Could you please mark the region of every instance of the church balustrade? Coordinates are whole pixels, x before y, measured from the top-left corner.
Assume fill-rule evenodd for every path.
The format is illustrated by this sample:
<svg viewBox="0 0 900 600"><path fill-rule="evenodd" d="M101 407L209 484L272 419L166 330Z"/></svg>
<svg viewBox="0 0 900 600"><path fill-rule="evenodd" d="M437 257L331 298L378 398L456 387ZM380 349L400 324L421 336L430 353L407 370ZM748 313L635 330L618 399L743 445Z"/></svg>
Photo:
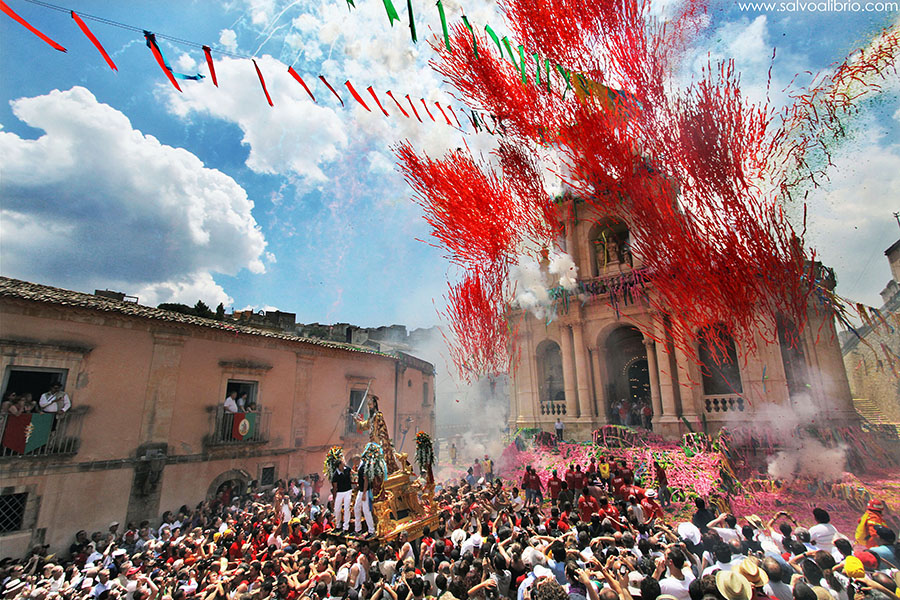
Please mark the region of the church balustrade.
<svg viewBox="0 0 900 600"><path fill-rule="evenodd" d="M567 407L565 403L561 402L542 402L540 407L542 415L562 416L567 414Z"/></svg>
<svg viewBox="0 0 900 600"><path fill-rule="evenodd" d="M715 395L705 395L703 400L706 412L711 414L725 412L744 412L745 408L745 399L739 394L719 394Z"/></svg>

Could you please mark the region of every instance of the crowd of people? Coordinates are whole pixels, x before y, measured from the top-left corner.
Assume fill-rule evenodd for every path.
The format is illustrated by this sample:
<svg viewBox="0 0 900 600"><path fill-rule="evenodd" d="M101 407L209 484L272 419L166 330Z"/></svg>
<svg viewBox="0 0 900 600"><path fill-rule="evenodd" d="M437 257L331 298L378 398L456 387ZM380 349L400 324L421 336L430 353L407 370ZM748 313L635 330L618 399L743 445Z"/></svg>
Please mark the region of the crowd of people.
<svg viewBox="0 0 900 600"><path fill-rule="evenodd" d="M434 500L440 511L437 527L412 540L405 533L385 544L336 534L330 490L309 479L284 481L265 491L252 488L236 495L227 487L214 499L164 514L161 523L112 523L105 532L78 531L68 552L50 556L44 547L35 548L27 558L0 560L0 597L46 600L424 600L758 600L883 600L897 597L899 544L883 518L884 504L873 500L857 532L838 532L822 507L804 515L775 514L765 524L760 517L716 514L698 497L692 518L677 523L668 509L664 468L647 489L636 484L630 465L600 459L585 465L574 464L563 474L553 472L546 482L530 467L521 482L502 479L489 458L479 460L480 477L474 477L475 463L462 480L444 482Z"/></svg>
<svg viewBox="0 0 900 600"><path fill-rule="evenodd" d="M32 413L66 413L73 407L71 401L60 382L55 382L50 385L49 390L41 395L36 402L31 393L11 391L7 393L0 404L0 414L7 414L15 416Z"/></svg>

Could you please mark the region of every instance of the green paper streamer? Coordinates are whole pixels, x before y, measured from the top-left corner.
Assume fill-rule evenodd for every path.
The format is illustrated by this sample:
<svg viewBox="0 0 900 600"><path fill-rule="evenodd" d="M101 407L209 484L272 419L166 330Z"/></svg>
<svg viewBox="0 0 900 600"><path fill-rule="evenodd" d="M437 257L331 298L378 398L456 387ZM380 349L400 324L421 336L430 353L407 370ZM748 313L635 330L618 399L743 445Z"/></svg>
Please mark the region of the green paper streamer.
<svg viewBox="0 0 900 600"><path fill-rule="evenodd" d="M565 80L566 82L566 89L563 93L563 100L568 90L572 88L570 81L569 75L569 71L568 71L560 65L557 63L556 67Z"/></svg>
<svg viewBox="0 0 900 600"><path fill-rule="evenodd" d="M485 29L488 34L498 47L502 59L503 52L500 40L496 34L489 25L485 25Z"/></svg>
<svg viewBox="0 0 900 600"><path fill-rule="evenodd" d="M537 52L532 55L536 61L537 68L536 71L536 85L541 86L542 82L541 81L541 62Z"/></svg>
<svg viewBox="0 0 900 600"><path fill-rule="evenodd" d="M462 15L462 19L465 25L469 30L472 36L473 46L473 52L477 60L478 57L477 40L473 28L465 15Z"/></svg>
<svg viewBox="0 0 900 600"><path fill-rule="evenodd" d="M528 83L526 71L526 62L524 49L524 45L519 45L520 65L521 76L523 85Z"/></svg>
<svg viewBox="0 0 900 600"><path fill-rule="evenodd" d="M399 22L400 18L391 0L383 0L383 1L391 27L392 27L395 19Z"/></svg>
<svg viewBox="0 0 900 600"><path fill-rule="evenodd" d="M518 65L510 43L507 37L504 37L502 41L506 48L509 54L511 60L517 70L520 70Z"/></svg>
<svg viewBox="0 0 900 600"><path fill-rule="evenodd" d="M550 92L552 91L551 86L551 77L550 79L551 68L549 59L545 59L545 70L547 91Z"/></svg>
<svg viewBox="0 0 900 600"><path fill-rule="evenodd" d="M407 0L407 5L409 16L409 25L411 33L412 41L417 44L417 37L412 4L412 0Z"/></svg>
<svg viewBox="0 0 900 600"><path fill-rule="evenodd" d="M355 8L355 5L353 0L347 0L348 5L348 9L351 8Z"/></svg>
<svg viewBox="0 0 900 600"><path fill-rule="evenodd" d="M452 51L449 38L448 29L446 18L443 6L441 0L437 0L436 4L438 9L441 21L445 45L448 51Z"/></svg>

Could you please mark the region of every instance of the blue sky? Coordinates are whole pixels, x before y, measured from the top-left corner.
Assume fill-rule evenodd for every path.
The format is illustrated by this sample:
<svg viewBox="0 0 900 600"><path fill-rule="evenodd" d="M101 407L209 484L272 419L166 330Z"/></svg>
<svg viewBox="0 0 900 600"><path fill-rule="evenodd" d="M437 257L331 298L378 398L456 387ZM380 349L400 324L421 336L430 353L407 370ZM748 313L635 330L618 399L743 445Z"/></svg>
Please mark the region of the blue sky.
<svg viewBox="0 0 900 600"><path fill-rule="evenodd" d="M140 34L87 20L120 69L114 74L67 15L20 0L7 0L8 5L70 51L56 52L4 15L0 15L0 250L3 275L86 291L105 287L140 296L143 303L177 301L287 310L304 322L351 322L366 326L405 322L410 327L435 325L448 279L457 276L438 250L418 240L427 239L429 230L394 164L390 146L404 138L434 153L466 143L476 150L490 150L490 136L466 136L445 125L399 119L383 92L445 102L449 91L426 66L433 52L422 40L440 29L434 2L413 0L421 42L413 46L406 26L406 3L395 1L402 20L391 29L380 0L357 0L357 9L349 12L345 1L113 2L70 0L60 6L151 31L257 57L276 107L268 107L250 61L214 53L220 88L209 80L182 82L184 94L174 91L155 63ZM873 305L889 276L882 251L900 237L900 229L890 214L900 208L900 107L895 76L880 99L863 106L849 139L839 147L830 183L810 195L810 238L824 261L838 268L839 292ZM773 72L776 102L795 73L825 69L899 17L895 11L827 13L742 10L736 2L714 2L686 67L690 73L707 58L735 58L749 94L763 95L773 47L777 49ZM444 2L451 22L466 11L471 21L507 33L491 1ZM160 40L162 50L178 71L207 73L201 49ZM392 117L367 112L353 103L342 83L349 78L361 94L372 84ZM318 105L284 71L292 64L312 87ZM324 73L348 104L344 109L315 77ZM676 0L655 3L657 15L671 14Z"/></svg>

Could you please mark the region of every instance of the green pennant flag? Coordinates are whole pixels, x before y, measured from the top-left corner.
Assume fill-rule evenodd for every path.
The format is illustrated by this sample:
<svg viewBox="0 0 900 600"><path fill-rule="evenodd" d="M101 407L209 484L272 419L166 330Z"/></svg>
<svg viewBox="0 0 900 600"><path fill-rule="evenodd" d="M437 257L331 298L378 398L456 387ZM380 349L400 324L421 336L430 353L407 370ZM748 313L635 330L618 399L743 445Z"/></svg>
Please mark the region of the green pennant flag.
<svg viewBox="0 0 900 600"><path fill-rule="evenodd" d="M568 90L572 88L570 81L569 71L568 71L557 63L556 67L565 80L566 82L566 89L563 93L563 97L564 99Z"/></svg>
<svg viewBox="0 0 900 600"><path fill-rule="evenodd" d="M519 45L520 67L522 81L523 85L528 83L526 71L526 63L524 47L523 45Z"/></svg>
<svg viewBox="0 0 900 600"><path fill-rule="evenodd" d="M507 37L503 37L502 41L507 50L511 60L518 71L519 68L517 62L510 43Z"/></svg>
<svg viewBox="0 0 900 600"><path fill-rule="evenodd" d="M398 13L393 5L391 0L383 0L384 5L392 28L394 20L400 21Z"/></svg>
<svg viewBox="0 0 900 600"><path fill-rule="evenodd" d="M545 74L547 91L551 93L551 80L550 75L551 71L550 60L545 58Z"/></svg>
<svg viewBox="0 0 900 600"><path fill-rule="evenodd" d="M501 59L503 53L501 44L499 38L489 25L485 25L485 29L488 34L498 47L499 53L500 51Z"/></svg>
<svg viewBox="0 0 900 600"><path fill-rule="evenodd" d="M538 53L534 53L533 56L536 61L537 68L536 71L536 86L542 86L541 75L541 62Z"/></svg>
<svg viewBox="0 0 900 600"><path fill-rule="evenodd" d="M477 39L474 33L473 28L465 15L462 15L462 19L464 24L468 29L472 35L473 47L473 52L476 58L478 58Z"/></svg>
<svg viewBox="0 0 900 600"><path fill-rule="evenodd" d="M411 33L412 41L417 44L417 37L412 4L412 0L407 0L407 5L409 17L409 25Z"/></svg>
<svg viewBox="0 0 900 600"><path fill-rule="evenodd" d="M448 51L452 51L449 39L448 27L444 10L441 0L437 0L436 6L437 5L441 21L442 28L445 45Z"/></svg>
<svg viewBox="0 0 900 600"><path fill-rule="evenodd" d="M348 5L348 9L351 8L355 8L355 5L353 0L347 0Z"/></svg>

